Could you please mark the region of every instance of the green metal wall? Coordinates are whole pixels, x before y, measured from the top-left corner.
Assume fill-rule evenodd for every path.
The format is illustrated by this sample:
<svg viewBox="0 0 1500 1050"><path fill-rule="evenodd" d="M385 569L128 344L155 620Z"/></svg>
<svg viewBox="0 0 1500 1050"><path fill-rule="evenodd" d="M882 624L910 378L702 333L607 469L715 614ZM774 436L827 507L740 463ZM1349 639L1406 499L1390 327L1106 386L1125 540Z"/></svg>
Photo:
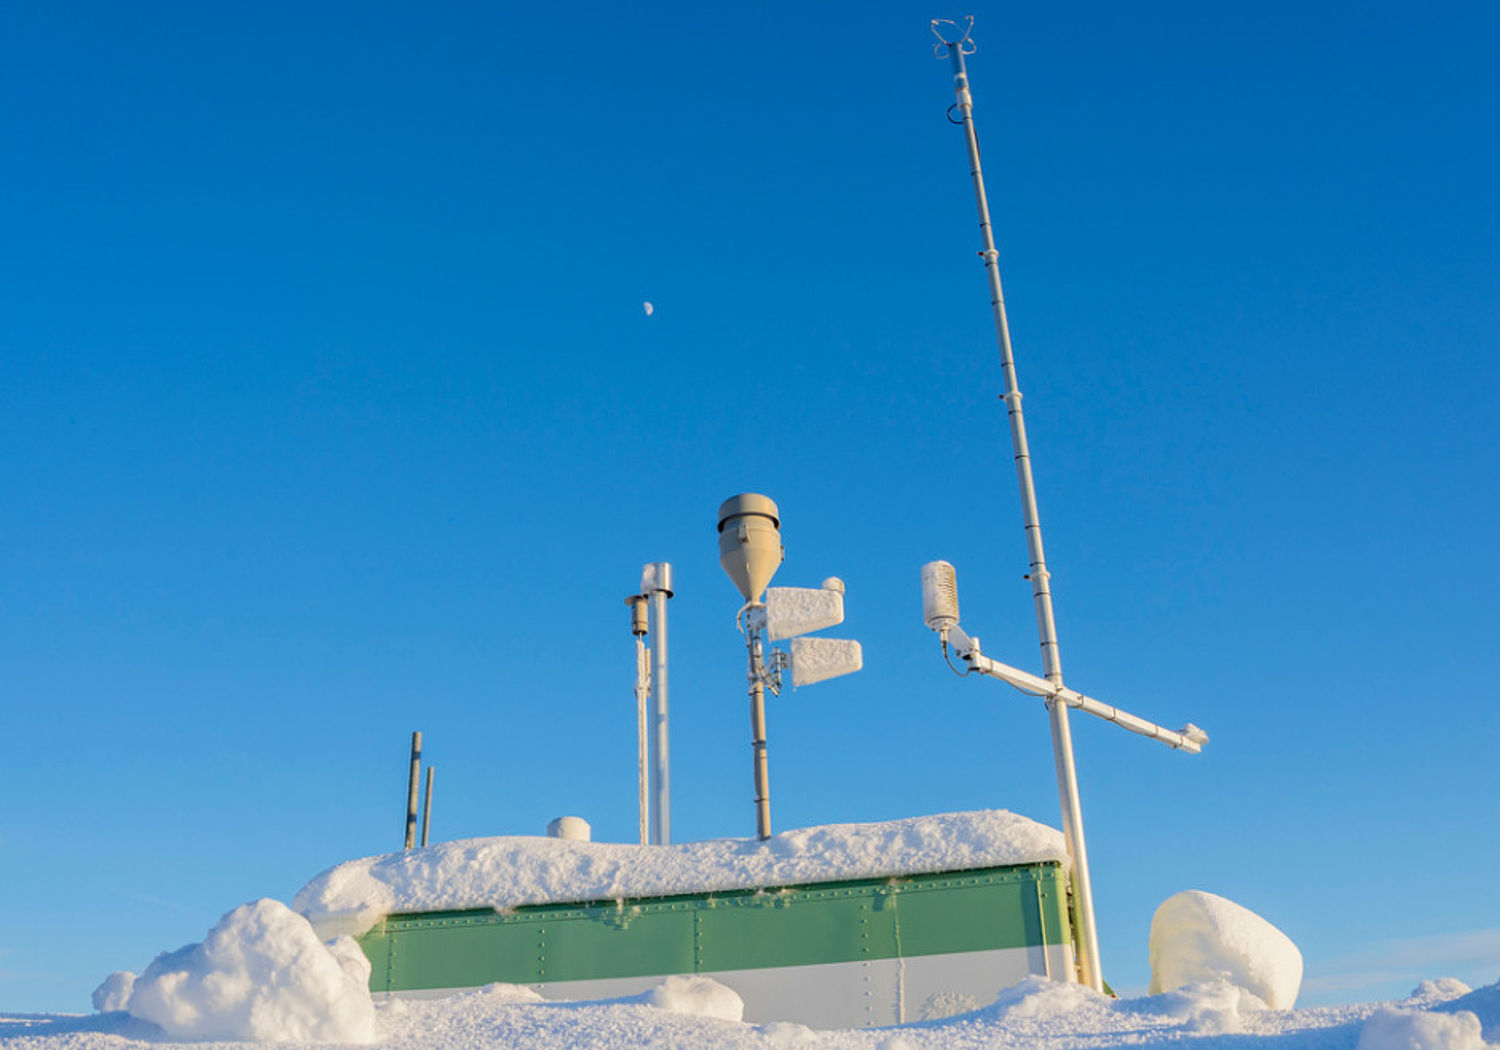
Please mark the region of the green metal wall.
<svg viewBox="0 0 1500 1050"><path fill-rule="evenodd" d="M373 965L371 991L383 992L470 987L496 982L528 984L850 962L1008 948L1070 944L1065 878L1055 862L1028 865L881 879L595 903L527 906L501 913L489 909L388 916L359 941Z"/></svg>

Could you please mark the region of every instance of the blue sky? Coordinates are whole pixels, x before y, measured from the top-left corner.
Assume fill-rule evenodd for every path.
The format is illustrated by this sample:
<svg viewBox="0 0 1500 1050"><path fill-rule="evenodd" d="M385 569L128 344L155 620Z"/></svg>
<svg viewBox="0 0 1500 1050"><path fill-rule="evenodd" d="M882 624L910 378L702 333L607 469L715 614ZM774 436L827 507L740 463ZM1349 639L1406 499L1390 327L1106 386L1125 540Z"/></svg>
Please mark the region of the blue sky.
<svg viewBox="0 0 1500 1050"><path fill-rule="evenodd" d="M408 732L422 728L437 775L435 837L538 832L558 813L584 814L602 840L635 835L633 657L623 599L646 561L672 561L673 816L677 839L754 833L737 595L717 565L713 512L727 495L760 490L782 506L787 586L841 575L866 670L770 702L771 799L776 828L994 806L1057 822L1046 715L998 683L953 678L920 620L919 565L938 556L956 563L966 626L996 658L1040 669L969 178L946 69L930 53L927 7L575 5L561 18L510 5L12 4L0 18L0 670L9 804L0 814L0 1009L84 1011L97 980L192 939L245 899L285 898L331 863L399 847ZM1144 987L1151 911L1176 890L1202 888L1245 903L1288 931L1308 960L1303 1002L1404 994L1417 977L1500 978L1496 739L1497 463L1496 8L1474 5L993 5L979 10L970 65L1070 685L1173 726L1192 719L1214 736L1203 756L1182 756L1079 716L1073 721L1106 976L1118 988Z"/></svg>

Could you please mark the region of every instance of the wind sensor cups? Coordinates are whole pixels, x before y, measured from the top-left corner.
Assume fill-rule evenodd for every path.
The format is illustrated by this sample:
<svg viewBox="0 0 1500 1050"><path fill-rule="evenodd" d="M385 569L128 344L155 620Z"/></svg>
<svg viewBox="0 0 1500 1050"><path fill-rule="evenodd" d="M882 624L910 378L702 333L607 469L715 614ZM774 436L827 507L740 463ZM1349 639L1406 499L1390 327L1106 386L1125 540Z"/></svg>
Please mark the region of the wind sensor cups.
<svg viewBox="0 0 1500 1050"><path fill-rule="evenodd" d="M747 493L734 496L722 503L718 513L720 564L748 603L757 602L784 559L784 551L779 534L779 513L776 505L770 498L759 494Z"/></svg>

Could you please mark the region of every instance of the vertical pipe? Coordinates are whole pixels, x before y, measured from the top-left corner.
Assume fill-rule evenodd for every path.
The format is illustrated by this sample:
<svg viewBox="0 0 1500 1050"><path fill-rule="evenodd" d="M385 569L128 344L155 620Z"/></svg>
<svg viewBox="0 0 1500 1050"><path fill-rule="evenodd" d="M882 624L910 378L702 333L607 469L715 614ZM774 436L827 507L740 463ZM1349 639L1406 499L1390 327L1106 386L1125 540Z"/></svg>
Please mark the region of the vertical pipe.
<svg viewBox="0 0 1500 1050"><path fill-rule="evenodd" d="M1007 407L1030 560L1030 574L1045 675L1055 685L1062 686L1060 655L1029 453L1021 404L1022 399L1015 367L976 132L972 114L972 102L963 55L963 44L949 43L958 113L962 118L980 222L984 259L1000 352ZM1102 990L1096 929L1088 864L1066 704L1054 698L1048 701L1064 834L1071 862L1080 954L1079 965L1081 981L1096 990Z"/></svg>
<svg viewBox="0 0 1500 1050"><path fill-rule="evenodd" d="M653 841L660 845L670 843L670 782L668 696L668 641L666 603L670 593L668 579L661 579L662 588L651 591L652 635L652 661L651 682L654 699L654 724L655 758L653 808Z"/></svg>
<svg viewBox="0 0 1500 1050"><path fill-rule="evenodd" d="M638 635L636 641L637 675L636 684L638 751L638 804L639 840L642 845L649 844L649 815L650 811L649 794L649 758L648 695L650 690L649 681L650 676L649 651L642 637Z"/></svg>
<svg viewBox="0 0 1500 1050"><path fill-rule="evenodd" d="M636 668L634 691L636 700L637 742L637 790L639 833L639 842L643 845L650 843L650 814L649 793L650 771L650 731L648 727L648 702L651 685L650 651L645 642L645 637L649 631L649 601L645 593L628 596L625 600L631 612L631 628L635 640ZM643 572L643 591L653 578L652 567L648 565Z"/></svg>
<svg viewBox="0 0 1500 1050"><path fill-rule="evenodd" d="M429 842L429 834L435 767L428 765L426 769L425 786L423 796L423 811L420 842L422 847L426 847Z"/></svg>
<svg viewBox="0 0 1500 1050"><path fill-rule="evenodd" d="M420 731L413 731L411 741L408 790L404 842L404 850L413 848L415 840L421 755L422 735Z"/></svg>
<svg viewBox="0 0 1500 1050"><path fill-rule="evenodd" d="M757 838L764 841L771 836L771 818L770 814L768 760L764 703L764 687L761 674L762 664L761 640L759 630L752 630L748 635L749 663L753 765L755 795Z"/></svg>

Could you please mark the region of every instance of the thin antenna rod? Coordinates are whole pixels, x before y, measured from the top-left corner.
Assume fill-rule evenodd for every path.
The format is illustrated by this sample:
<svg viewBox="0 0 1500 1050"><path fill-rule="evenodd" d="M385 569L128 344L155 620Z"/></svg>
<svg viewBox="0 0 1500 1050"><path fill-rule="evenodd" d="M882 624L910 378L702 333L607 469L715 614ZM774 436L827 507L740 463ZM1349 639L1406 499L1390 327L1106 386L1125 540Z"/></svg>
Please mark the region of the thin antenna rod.
<svg viewBox="0 0 1500 1050"><path fill-rule="evenodd" d="M425 786L423 796L423 811L420 842L422 847L427 847L429 842L429 835L435 768L430 764L426 767Z"/></svg>
<svg viewBox="0 0 1500 1050"><path fill-rule="evenodd" d="M1059 689L1063 687L1059 648L1022 408L1022 398L1016 373L981 162L964 56L973 50L966 31L959 41L942 40L952 64L957 110L964 127L983 245L982 255L988 280L1005 385L1003 397L1007 407L1030 560L1030 576L1046 679ZM1068 717L1068 705L1054 697L1046 702L1050 717L1064 833L1072 868L1081 982L1097 990L1103 990L1090 879Z"/></svg>

